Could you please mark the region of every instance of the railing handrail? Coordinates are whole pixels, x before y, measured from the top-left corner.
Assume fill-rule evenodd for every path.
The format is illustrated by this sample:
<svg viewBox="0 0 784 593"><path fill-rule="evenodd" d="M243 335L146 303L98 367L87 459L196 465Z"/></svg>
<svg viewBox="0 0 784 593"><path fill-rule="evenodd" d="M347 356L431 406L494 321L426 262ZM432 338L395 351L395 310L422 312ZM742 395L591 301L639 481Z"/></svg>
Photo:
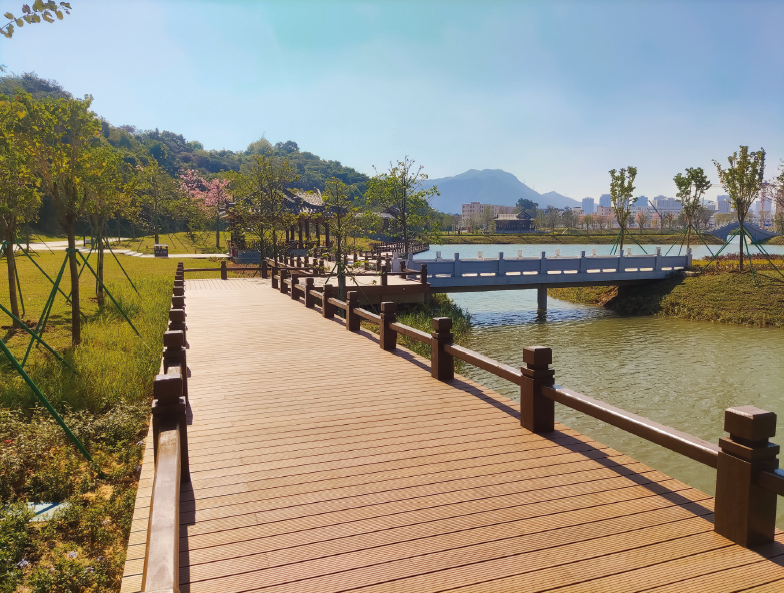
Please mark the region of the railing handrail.
<svg viewBox="0 0 784 593"><path fill-rule="evenodd" d="M715 525L716 532L739 544L748 547L772 541L775 530L776 495L784 495L784 471L777 470L779 446L768 443L768 438L775 434L775 414L749 406L726 409L724 427L731 437L721 439L718 445L587 396L554 384L554 371L549 368L552 363L552 350L541 346L524 348L524 367L519 369L505 364L453 343L451 318L434 318L432 335L396 321L396 304L388 302L381 303L381 316L357 307L357 291L348 291L346 302L328 296L335 288L326 284L321 315L325 317L334 317L334 306L346 310L346 330L360 331L359 316L379 326L379 345L386 350L395 350L398 333L431 346L431 374L435 378L446 382L454 377L454 357L521 386L521 425L536 434L555 431L554 404L559 403L664 447L717 470Z"/></svg>

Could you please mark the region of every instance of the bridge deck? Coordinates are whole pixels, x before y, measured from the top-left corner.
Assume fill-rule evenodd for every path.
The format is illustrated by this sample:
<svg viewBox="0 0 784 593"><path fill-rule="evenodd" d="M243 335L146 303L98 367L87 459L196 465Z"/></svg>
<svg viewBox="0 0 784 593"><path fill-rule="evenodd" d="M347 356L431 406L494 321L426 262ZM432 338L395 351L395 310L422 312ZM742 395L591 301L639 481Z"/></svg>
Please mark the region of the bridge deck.
<svg viewBox="0 0 784 593"><path fill-rule="evenodd" d="M428 362L407 351L383 352L369 333L350 334L339 320L329 321L254 280L186 282L192 423L189 427L192 484L182 492L181 591L194 593L248 591L313 593L346 591L415 593L459 590L464 592L585 591L695 591L784 591L784 547L781 533L774 544L750 552L712 532L712 498L563 426L546 438L520 428L515 403L462 377L447 385L430 378ZM149 448L143 469L122 591L140 589L152 472Z"/></svg>

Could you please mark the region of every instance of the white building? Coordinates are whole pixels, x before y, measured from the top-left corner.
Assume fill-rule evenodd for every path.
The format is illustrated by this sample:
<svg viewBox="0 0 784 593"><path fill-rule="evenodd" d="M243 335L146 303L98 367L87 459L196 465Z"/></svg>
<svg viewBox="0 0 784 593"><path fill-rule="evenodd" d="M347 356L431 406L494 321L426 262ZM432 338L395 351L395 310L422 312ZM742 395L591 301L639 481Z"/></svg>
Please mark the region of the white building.
<svg viewBox="0 0 784 593"><path fill-rule="evenodd" d="M731 204L730 199L728 195L721 195L717 197L717 207L718 213L730 213L731 209Z"/></svg>
<svg viewBox="0 0 784 593"><path fill-rule="evenodd" d="M462 204L462 216L465 221L472 215L476 215L481 216L486 206L493 209L493 216L496 217L500 214L513 214L515 207L513 206L509 206L485 204L478 202L473 202L466 204Z"/></svg>

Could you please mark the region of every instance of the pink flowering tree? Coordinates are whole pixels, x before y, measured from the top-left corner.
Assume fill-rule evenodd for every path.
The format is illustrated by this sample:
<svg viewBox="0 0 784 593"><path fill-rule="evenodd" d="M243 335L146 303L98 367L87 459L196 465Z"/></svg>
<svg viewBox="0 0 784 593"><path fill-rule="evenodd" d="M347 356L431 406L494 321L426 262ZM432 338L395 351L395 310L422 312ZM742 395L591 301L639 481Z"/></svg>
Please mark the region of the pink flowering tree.
<svg viewBox="0 0 784 593"><path fill-rule="evenodd" d="M189 216L189 220L197 224L205 220L215 213L216 229L216 247L220 249L220 209L225 208L230 196L227 189L229 184L228 180L218 178L208 181L198 175L196 171L188 169L181 169L179 174L180 180L180 188L185 198L185 211Z"/></svg>

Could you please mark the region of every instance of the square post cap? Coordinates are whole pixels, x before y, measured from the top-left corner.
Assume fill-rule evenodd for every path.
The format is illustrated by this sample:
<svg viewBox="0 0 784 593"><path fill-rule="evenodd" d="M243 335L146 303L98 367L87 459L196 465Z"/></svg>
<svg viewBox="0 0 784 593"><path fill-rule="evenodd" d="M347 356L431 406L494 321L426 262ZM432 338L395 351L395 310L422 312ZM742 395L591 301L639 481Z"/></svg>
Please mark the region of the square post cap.
<svg viewBox="0 0 784 593"><path fill-rule="evenodd" d="M438 317L432 319L432 327L434 331L439 332L449 332L452 328L453 322L450 317Z"/></svg>
<svg viewBox="0 0 784 593"><path fill-rule="evenodd" d="M169 320L173 322L185 322L185 313L184 309L176 309L172 308L174 309L170 309Z"/></svg>
<svg viewBox="0 0 784 593"><path fill-rule="evenodd" d="M552 363L552 349L548 347L538 346L524 347L523 358L524 363L530 367L546 367Z"/></svg>
<svg viewBox="0 0 784 593"><path fill-rule="evenodd" d="M381 311L384 313L395 313L396 311L396 303L394 302L382 302L381 305Z"/></svg>
<svg viewBox="0 0 784 593"><path fill-rule="evenodd" d="M180 330L175 330L173 331L166 331L164 334L164 346L167 348L181 348L184 344L184 333Z"/></svg>
<svg viewBox="0 0 784 593"><path fill-rule="evenodd" d="M725 409L724 430L734 436L750 441L762 441L774 436L776 431L776 414L753 406L742 406Z"/></svg>

